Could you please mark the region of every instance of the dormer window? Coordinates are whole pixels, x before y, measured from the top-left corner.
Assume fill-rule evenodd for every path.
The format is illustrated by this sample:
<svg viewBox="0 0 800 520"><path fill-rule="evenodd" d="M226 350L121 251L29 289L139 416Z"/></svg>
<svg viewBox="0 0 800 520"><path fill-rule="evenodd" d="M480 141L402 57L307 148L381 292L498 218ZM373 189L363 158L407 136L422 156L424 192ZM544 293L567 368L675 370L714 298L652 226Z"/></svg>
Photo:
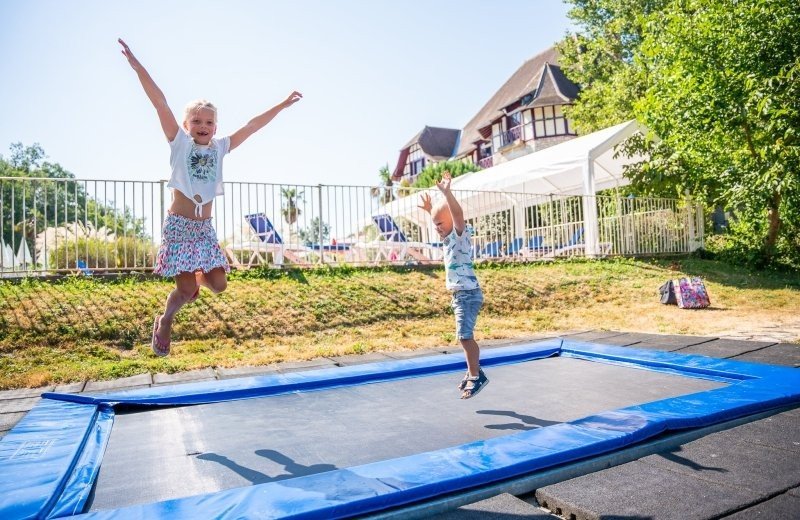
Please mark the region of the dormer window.
<svg viewBox="0 0 800 520"><path fill-rule="evenodd" d="M537 107L533 108L534 129L536 138L546 137L560 135L569 135L575 132L570 132L568 121L564 115L561 105Z"/></svg>

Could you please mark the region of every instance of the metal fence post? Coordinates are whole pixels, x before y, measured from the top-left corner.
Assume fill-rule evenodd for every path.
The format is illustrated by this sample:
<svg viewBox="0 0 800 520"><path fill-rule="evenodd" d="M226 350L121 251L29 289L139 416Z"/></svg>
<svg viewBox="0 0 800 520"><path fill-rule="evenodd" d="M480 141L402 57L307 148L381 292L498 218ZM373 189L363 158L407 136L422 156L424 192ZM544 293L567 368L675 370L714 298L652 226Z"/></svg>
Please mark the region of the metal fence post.
<svg viewBox="0 0 800 520"><path fill-rule="evenodd" d="M320 184L317 187L319 191L318 196L318 240L320 254L319 257L319 263L324 265L324 253L325 255L323 240L323 227L324 225L322 217L323 213L323 204L322 200L323 186L324 185Z"/></svg>

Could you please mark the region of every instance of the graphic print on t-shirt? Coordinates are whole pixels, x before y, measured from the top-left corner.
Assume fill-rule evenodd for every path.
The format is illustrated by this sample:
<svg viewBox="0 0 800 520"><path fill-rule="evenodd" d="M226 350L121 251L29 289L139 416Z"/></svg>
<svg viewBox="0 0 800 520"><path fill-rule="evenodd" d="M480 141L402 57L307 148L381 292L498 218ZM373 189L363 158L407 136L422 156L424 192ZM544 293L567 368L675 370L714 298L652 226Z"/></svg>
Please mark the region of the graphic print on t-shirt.
<svg viewBox="0 0 800 520"><path fill-rule="evenodd" d="M206 150L199 150L193 146L189 156L188 165L188 172L190 177L193 182L206 183L210 183L216 181L217 161L217 153L216 148L210 148Z"/></svg>

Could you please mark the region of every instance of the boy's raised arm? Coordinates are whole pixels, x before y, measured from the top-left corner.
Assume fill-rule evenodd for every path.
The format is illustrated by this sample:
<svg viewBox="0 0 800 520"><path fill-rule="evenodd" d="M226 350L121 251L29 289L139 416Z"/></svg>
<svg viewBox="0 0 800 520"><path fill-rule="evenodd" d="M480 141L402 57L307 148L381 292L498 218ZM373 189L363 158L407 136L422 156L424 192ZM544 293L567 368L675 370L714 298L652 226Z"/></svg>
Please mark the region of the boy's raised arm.
<svg viewBox="0 0 800 520"><path fill-rule="evenodd" d="M144 90L157 112L164 134L171 143L177 134L179 127L174 115L168 105L165 97L163 93L143 66L133 54L129 47L122 39L117 39L123 48L121 52L125 56L133 70L135 71Z"/></svg>
<svg viewBox="0 0 800 520"><path fill-rule="evenodd" d="M265 126L281 111L302 99L302 94L294 90L284 101L252 119L244 126L235 132L230 137L230 143L229 150L233 150L253 134Z"/></svg>
<svg viewBox="0 0 800 520"><path fill-rule="evenodd" d="M437 186L443 194L451 214L453 223L453 227L459 237L462 234L465 228L465 223L462 208L450 189L450 184L452 179L450 172L444 172L443 176L441 181L437 182Z"/></svg>

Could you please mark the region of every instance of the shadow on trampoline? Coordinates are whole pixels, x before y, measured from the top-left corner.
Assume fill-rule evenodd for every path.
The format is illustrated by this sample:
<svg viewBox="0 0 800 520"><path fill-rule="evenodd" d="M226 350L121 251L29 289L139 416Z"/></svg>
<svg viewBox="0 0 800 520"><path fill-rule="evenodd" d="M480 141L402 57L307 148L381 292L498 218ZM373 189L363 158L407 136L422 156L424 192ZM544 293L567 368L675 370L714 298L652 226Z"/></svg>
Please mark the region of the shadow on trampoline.
<svg viewBox="0 0 800 520"><path fill-rule="evenodd" d="M485 428L495 430L503 430L526 431L562 423L559 421L551 421L538 418L533 416L520 414L516 412L503 410L477 410L476 413L484 415L494 415L508 417L519 420L523 424L517 423L513 423L486 425Z"/></svg>
<svg viewBox="0 0 800 520"><path fill-rule="evenodd" d="M268 475L241 465L227 457L213 452L200 454L196 458L200 460L217 463L226 467L243 478L254 484L273 482L319 473L336 470L337 466L330 464L321 464L305 465L299 464L289 457L275 450L262 449L254 451L255 454L269 459L278 464L283 465L286 473L273 476Z"/></svg>

